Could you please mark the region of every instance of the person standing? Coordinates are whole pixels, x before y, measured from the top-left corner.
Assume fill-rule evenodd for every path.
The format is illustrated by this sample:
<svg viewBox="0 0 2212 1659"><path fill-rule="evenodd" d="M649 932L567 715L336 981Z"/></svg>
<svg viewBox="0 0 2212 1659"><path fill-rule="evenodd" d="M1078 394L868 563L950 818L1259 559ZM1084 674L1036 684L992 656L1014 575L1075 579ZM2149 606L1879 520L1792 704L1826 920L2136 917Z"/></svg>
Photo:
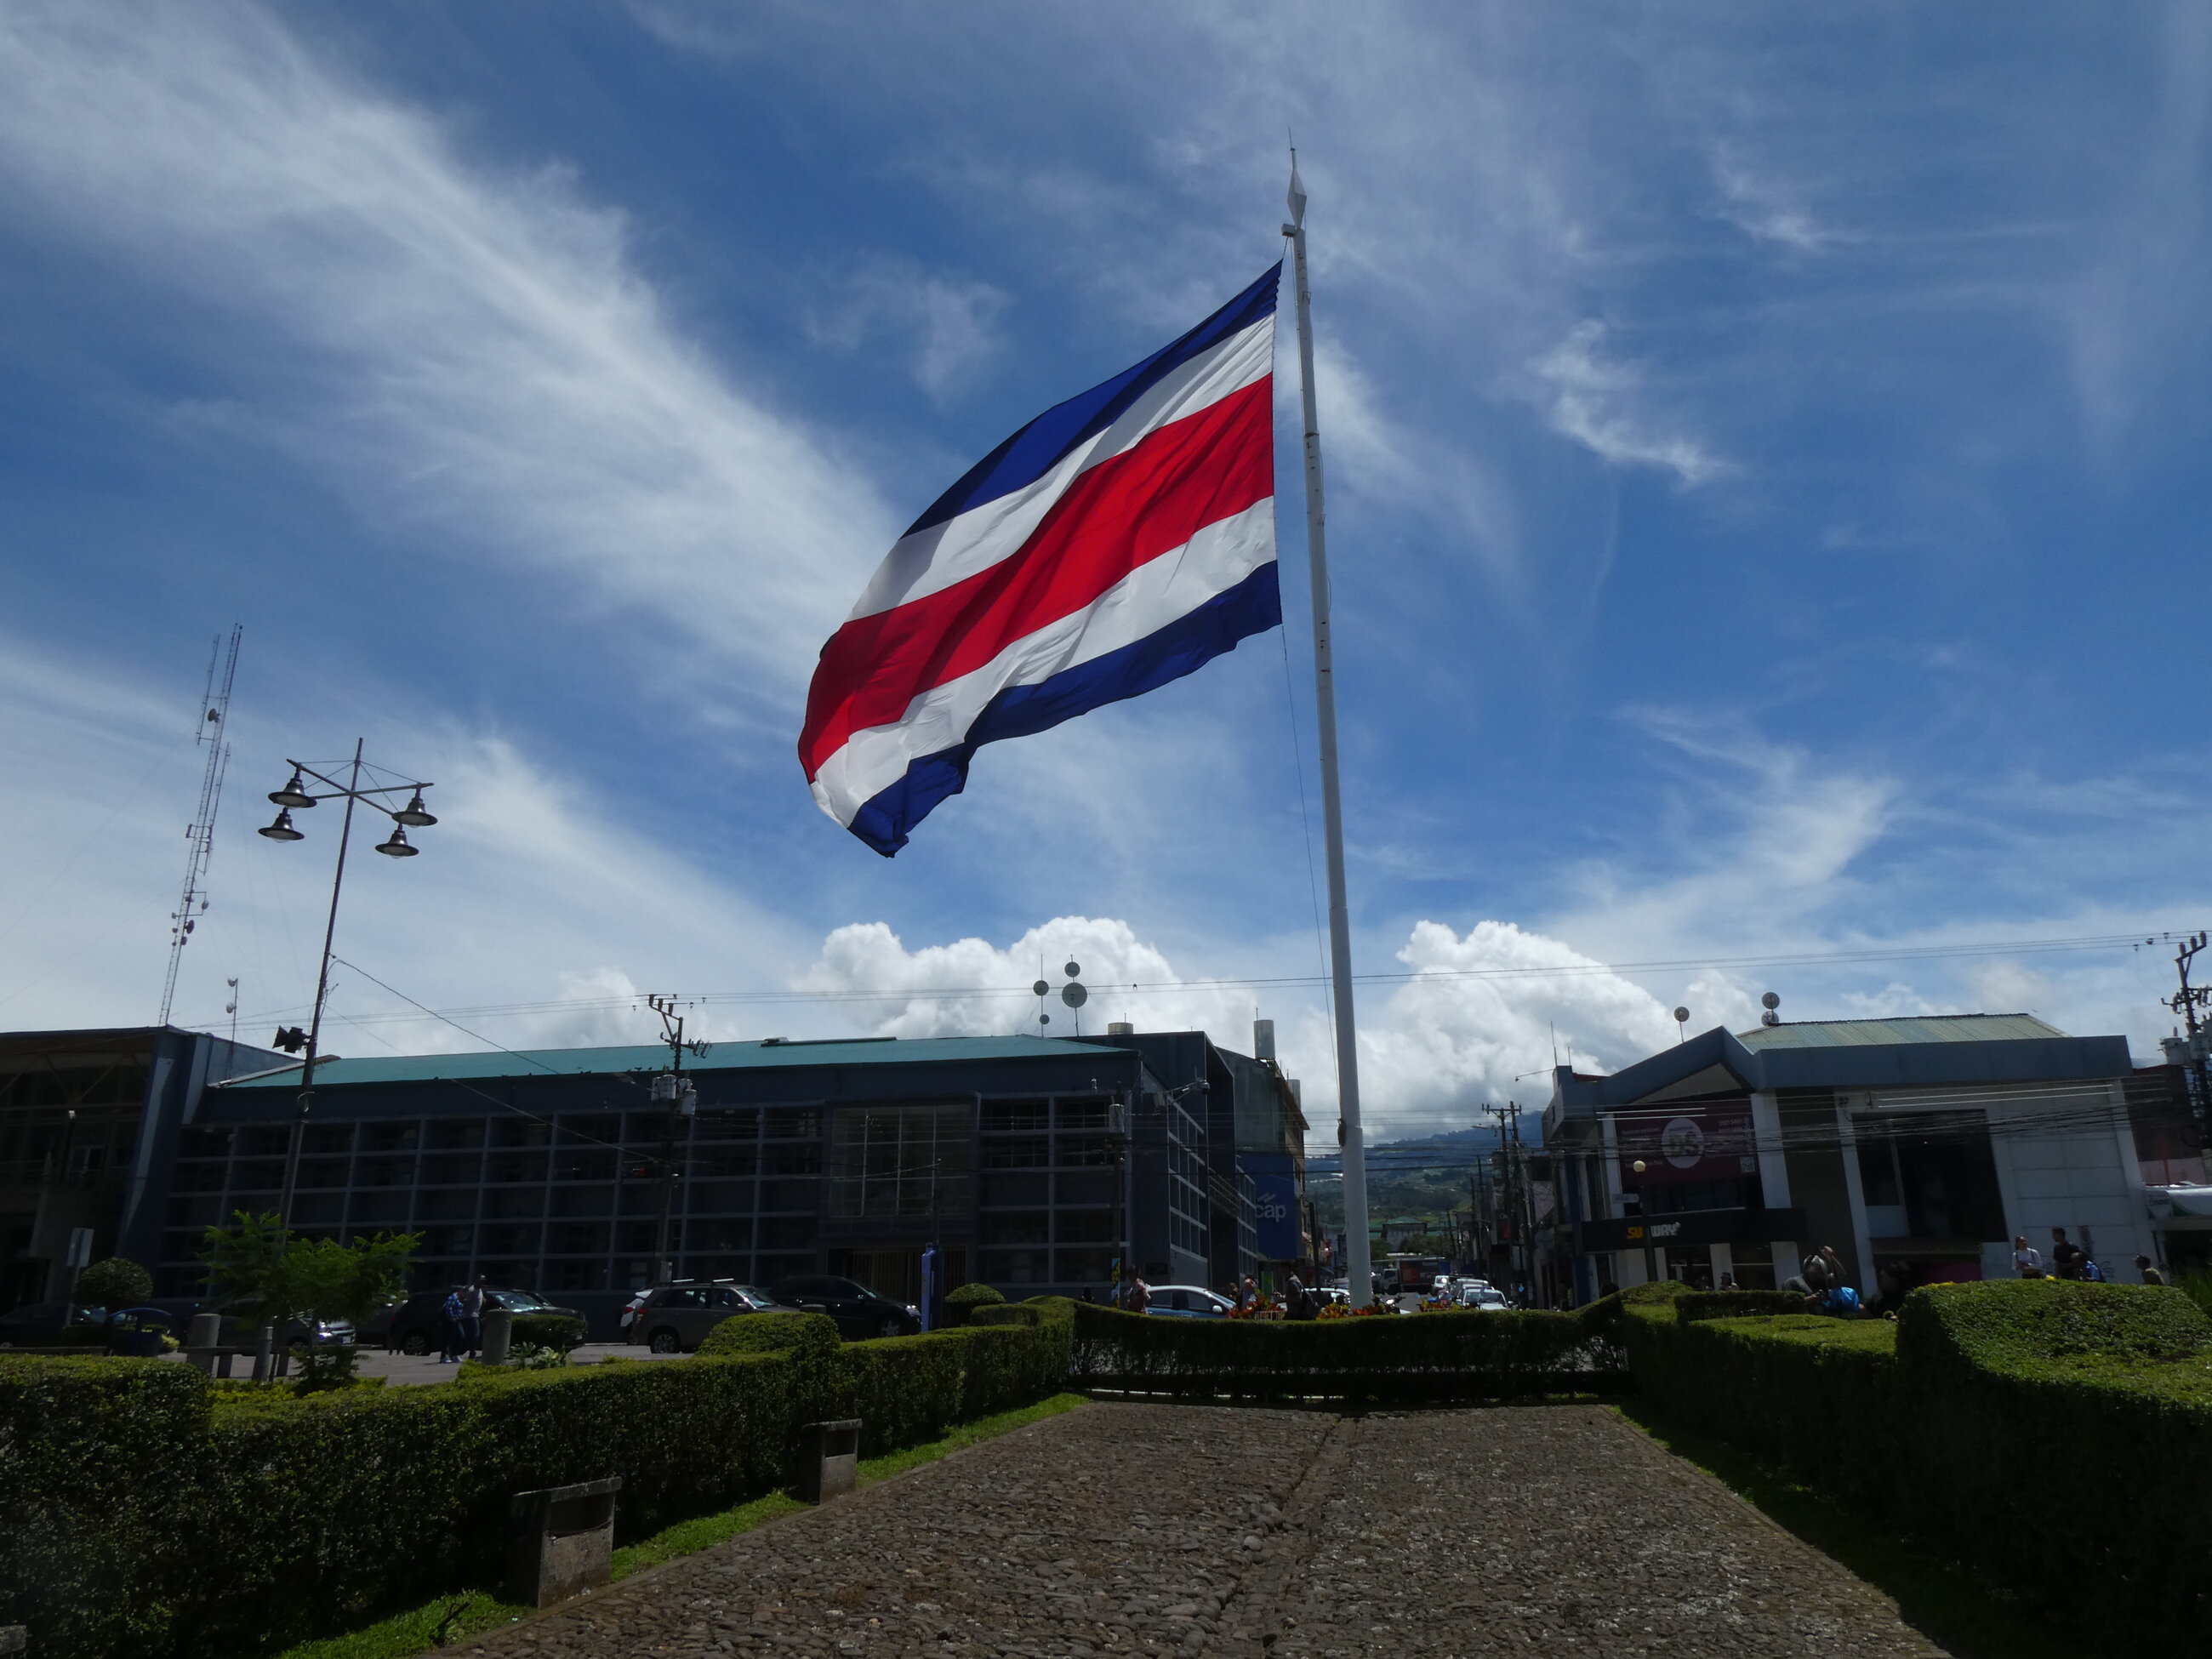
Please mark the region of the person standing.
<svg viewBox="0 0 2212 1659"><path fill-rule="evenodd" d="M2164 1275L2148 1255L2139 1254L2135 1259L2135 1264L2138 1270L2142 1283L2147 1285L2163 1285L2166 1283Z"/></svg>
<svg viewBox="0 0 2212 1659"><path fill-rule="evenodd" d="M2065 1279L2078 1279L2081 1273L2082 1250L2068 1238L2066 1228L2054 1226L2051 1230L2051 1264L2057 1277Z"/></svg>
<svg viewBox="0 0 2212 1659"><path fill-rule="evenodd" d="M443 1334L439 1363L442 1364L459 1363L465 1352L465 1321L461 1292L457 1290L449 1292L441 1307Z"/></svg>
<svg viewBox="0 0 2212 1659"><path fill-rule="evenodd" d="M485 1291L483 1273L478 1273L457 1293L460 1307L461 1324L460 1338L469 1358L477 1358L481 1351L482 1316L485 1303Z"/></svg>
<svg viewBox="0 0 2212 1659"><path fill-rule="evenodd" d="M2017 1277L2026 1280L2045 1277L2041 1253L2028 1243L2027 1237L2023 1234L2016 1236L2014 1260Z"/></svg>

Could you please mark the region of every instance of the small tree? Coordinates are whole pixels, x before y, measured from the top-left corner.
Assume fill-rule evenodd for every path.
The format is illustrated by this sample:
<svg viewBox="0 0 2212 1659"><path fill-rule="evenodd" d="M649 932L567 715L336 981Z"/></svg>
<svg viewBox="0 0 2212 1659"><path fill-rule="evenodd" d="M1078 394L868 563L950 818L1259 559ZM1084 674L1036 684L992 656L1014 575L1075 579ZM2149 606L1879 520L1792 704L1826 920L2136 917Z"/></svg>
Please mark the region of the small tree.
<svg viewBox="0 0 2212 1659"><path fill-rule="evenodd" d="M264 1323L294 1318L357 1321L404 1286L405 1274L419 1241L419 1235L380 1235L373 1239L358 1237L349 1244L288 1236L275 1215L252 1216L238 1212L233 1229L210 1228L204 1236L202 1255L209 1265L212 1287L219 1300L245 1302L246 1313Z"/></svg>
<svg viewBox="0 0 2212 1659"><path fill-rule="evenodd" d="M125 1258L108 1258L88 1266L77 1278L75 1297L80 1304L112 1312L143 1304L152 1295L153 1280L147 1268Z"/></svg>

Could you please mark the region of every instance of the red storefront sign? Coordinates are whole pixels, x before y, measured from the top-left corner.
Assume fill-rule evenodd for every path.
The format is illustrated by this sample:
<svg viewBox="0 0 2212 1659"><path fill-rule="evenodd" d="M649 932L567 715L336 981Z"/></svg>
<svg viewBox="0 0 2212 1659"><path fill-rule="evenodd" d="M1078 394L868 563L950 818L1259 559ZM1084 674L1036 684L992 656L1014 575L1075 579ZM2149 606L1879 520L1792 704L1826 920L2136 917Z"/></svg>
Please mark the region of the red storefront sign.
<svg viewBox="0 0 2212 1659"><path fill-rule="evenodd" d="M1645 1186L1741 1180L1756 1172L1758 1167L1747 1097L1619 1113L1614 1119L1623 1189L1632 1191Z"/></svg>

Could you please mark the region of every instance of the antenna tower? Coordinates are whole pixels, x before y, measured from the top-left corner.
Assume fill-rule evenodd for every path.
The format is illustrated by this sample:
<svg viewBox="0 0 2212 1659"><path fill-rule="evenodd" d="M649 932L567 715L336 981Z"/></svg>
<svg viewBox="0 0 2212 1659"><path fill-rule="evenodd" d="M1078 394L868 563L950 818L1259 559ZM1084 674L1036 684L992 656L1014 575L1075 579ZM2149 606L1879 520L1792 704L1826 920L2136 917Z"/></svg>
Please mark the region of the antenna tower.
<svg viewBox="0 0 2212 1659"><path fill-rule="evenodd" d="M195 740L207 750L196 817L185 833L190 849L179 904L172 916L172 943L157 1025L168 1024L184 949L209 902L202 888L211 855L219 799L230 751L226 723L243 625L234 623L227 641L218 634L213 644Z"/></svg>

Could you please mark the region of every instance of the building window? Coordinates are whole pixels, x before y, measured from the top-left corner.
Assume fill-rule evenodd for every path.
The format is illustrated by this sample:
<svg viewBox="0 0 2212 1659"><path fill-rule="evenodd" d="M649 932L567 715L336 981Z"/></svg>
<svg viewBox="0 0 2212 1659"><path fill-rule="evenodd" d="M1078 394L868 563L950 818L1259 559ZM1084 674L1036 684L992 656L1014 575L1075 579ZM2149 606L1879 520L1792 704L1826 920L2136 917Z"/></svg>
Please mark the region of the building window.
<svg viewBox="0 0 2212 1659"><path fill-rule="evenodd" d="M1049 1140L1042 1136L986 1141L983 1149L984 1167L994 1169L1048 1167L1051 1162Z"/></svg>
<svg viewBox="0 0 2212 1659"><path fill-rule="evenodd" d="M980 1277L987 1283L1019 1285L1050 1282L1050 1251L1043 1249L987 1250L980 1253Z"/></svg>
<svg viewBox="0 0 2212 1659"><path fill-rule="evenodd" d="M986 1133L1025 1133L1043 1131L1049 1127L1049 1102L1040 1099L987 1102L984 1105L982 1127Z"/></svg>
<svg viewBox="0 0 2212 1659"><path fill-rule="evenodd" d="M948 1212L964 1213L970 1206L969 1178L973 1112L968 1105L848 1106L834 1112L830 1146L828 1214L841 1218L929 1217Z"/></svg>

